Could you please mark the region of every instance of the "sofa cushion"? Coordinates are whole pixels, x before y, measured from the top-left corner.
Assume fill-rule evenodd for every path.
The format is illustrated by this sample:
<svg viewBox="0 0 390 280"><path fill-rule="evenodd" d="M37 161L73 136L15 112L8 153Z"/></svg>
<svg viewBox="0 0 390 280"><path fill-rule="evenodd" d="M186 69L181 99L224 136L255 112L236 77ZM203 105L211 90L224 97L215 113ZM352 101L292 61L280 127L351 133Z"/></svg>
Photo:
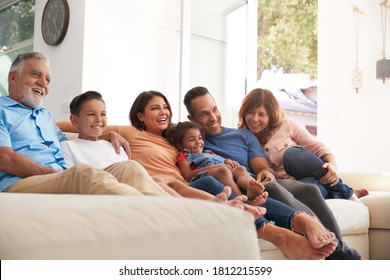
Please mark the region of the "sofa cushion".
<svg viewBox="0 0 390 280"><path fill-rule="evenodd" d="M0 259L163 259L256 259L260 258L255 225L251 215L239 209L218 203L186 198L91 195L57 195L0 193L0 229Z"/></svg>
<svg viewBox="0 0 390 280"><path fill-rule="evenodd" d="M361 198L362 202L369 208L370 218L370 228L383 229L390 229L390 192L382 191L371 191L369 195Z"/></svg>
<svg viewBox="0 0 390 280"><path fill-rule="evenodd" d="M364 205L353 201L342 199L327 199L326 201L328 205L331 209L339 225L342 235L352 234L356 234L367 233L369 228L369 213L368 208Z"/></svg>

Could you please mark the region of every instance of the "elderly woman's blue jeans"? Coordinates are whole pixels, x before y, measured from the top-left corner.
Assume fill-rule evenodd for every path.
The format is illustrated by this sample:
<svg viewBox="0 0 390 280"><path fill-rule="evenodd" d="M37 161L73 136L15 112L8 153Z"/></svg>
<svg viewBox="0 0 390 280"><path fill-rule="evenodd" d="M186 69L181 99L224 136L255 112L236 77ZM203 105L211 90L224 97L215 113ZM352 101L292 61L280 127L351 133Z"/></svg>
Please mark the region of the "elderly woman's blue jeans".
<svg viewBox="0 0 390 280"><path fill-rule="evenodd" d="M324 199L335 198L349 199L353 194L353 190L343 182L340 177L338 182L335 186L331 186L328 184L323 184L319 182L319 179L323 177L327 173L327 169L322 168L324 162L318 157L304 148L296 146L289 147L284 153L283 160L284 168L287 174L303 182L315 184L319 188Z"/></svg>
<svg viewBox="0 0 390 280"><path fill-rule="evenodd" d="M266 223L271 222L278 226L283 228L292 229L292 219L296 213L300 212L299 211L281 202L274 199L268 197L266 201L262 206L266 208L267 210L266 214L260 218L255 221L256 228L260 228ZM189 184L190 186L207 192L213 195L216 195L222 192L225 186L213 177L209 176L205 176L198 179L199 180L194 181ZM229 200L237 196L237 194L233 193L229 198Z"/></svg>

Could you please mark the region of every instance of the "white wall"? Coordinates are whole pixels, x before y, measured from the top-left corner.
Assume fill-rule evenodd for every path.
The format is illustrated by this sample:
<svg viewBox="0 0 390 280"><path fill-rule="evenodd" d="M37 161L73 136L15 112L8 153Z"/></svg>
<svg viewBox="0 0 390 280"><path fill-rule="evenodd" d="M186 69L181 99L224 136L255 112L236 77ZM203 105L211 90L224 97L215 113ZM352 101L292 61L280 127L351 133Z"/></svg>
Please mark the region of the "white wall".
<svg viewBox="0 0 390 280"><path fill-rule="evenodd" d="M199 85L208 87L223 107L225 97L226 65L226 15L244 0L217 0L213 1L195 0L68 0L70 8L70 22L67 34L63 42L58 47L50 47L44 44L40 30L40 20L46 0L36 0L36 7L34 49L44 51L51 60L53 79L51 90L52 94L47 99L46 106L53 114L56 120L68 119L68 105L73 97L87 90L96 90L102 93L106 101L109 123L128 124L128 113L134 99L140 92L153 89L163 92L169 98L173 112L173 121L186 120L187 113L182 102L183 96L191 87ZM182 2L189 10L189 17L183 21L191 27L186 31L192 33L186 37L191 41L181 44L181 12ZM188 47L182 54L190 57L182 57L181 46ZM182 59L186 60L187 64L182 64ZM182 70L181 66L188 67Z"/></svg>
<svg viewBox="0 0 390 280"><path fill-rule="evenodd" d="M74 96L82 92L83 49L84 47L84 4L85 0L68 0L70 8L70 19L67 33L63 41L59 46L53 47L45 44L41 33L41 22L43 10L47 1L45 0L35 0L34 41L33 46L35 51L40 51L46 54L50 60L52 75L52 79L49 94L45 102L45 106L52 112L56 120L68 119L69 115L68 110L68 105Z"/></svg>
<svg viewBox="0 0 390 280"><path fill-rule="evenodd" d="M129 1L118 0L112 1L101 0L102 4L97 11L95 0L87 0L86 27L90 26L88 35L85 39L90 45L85 48L84 54L86 65L84 72L84 89L93 88L100 89L105 96L109 118L113 123L127 124L128 114L133 101L140 92L147 90L158 90L165 94L171 102L173 113L178 111L177 99L179 94L180 23L180 0L167 0ZM101 25L101 29L96 31L95 23Z"/></svg>
<svg viewBox="0 0 390 280"><path fill-rule="evenodd" d="M180 14L181 0L68 0L71 11L69 29L64 41L56 48L44 45L40 30L40 21L46 0L36 0L34 48L47 54L51 60L53 76L51 91L45 106L53 113L56 120L68 119L67 107L71 99L76 95L88 89L95 89L102 92L106 100L110 123L127 124L127 114L134 98L143 90L157 89L167 95L175 112L179 112L182 101L179 94L180 48ZM379 0L319 0L318 119L318 137L334 150L341 171L368 172L390 172L389 128L390 112L390 81L384 84L375 78L375 62L381 58L382 43ZM223 86L218 81L223 79L223 74L217 69L223 69L225 61L223 55L225 32L219 19L216 29L208 30L213 32L214 42L207 38L202 41L194 39L191 48L191 73L190 86L201 85L215 87L217 92L223 92ZM352 88L351 73L355 65L355 48L354 15L351 5L357 5L364 13L360 18L359 64L364 72L364 87L357 95ZM191 75L204 68L204 74L209 75L207 80L198 75ZM211 44L214 51L202 51L202 46ZM198 30L192 29L193 34L199 34L200 24ZM390 58L390 42L387 48ZM176 114L174 121L179 120ZM390 33L390 25L386 32Z"/></svg>
<svg viewBox="0 0 390 280"><path fill-rule="evenodd" d="M53 114L56 120L68 119L69 114L67 110L68 105L73 97L87 90L96 90L102 93L106 101L109 123L122 124L128 124L128 114L133 101L138 94L146 90L158 90L164 93L170 101L174 112L178 112L179 79L180 27L180 7L181 0L141 0L136 1L114 0L68 0L70 8L70 21L67 34L63 42L57 48L44 45L40 30L40 20L46 0L37 0L35 26L34 49L45 52L50 57L53 79L51 90L51 95L47 98L46 106Z"/></svg>
<svg viewBox="0 0 390 280"><path fill-rule="evenodd" d="M217 0L213 1L197 0L68 0L70 8L70 21L67 34L63 42L58 47L49 47L43 41L40 30L40 24L42 13L46 0L36 0L36 7L34 48L46 53L51 61L53 80L50 94L45 105L53 114L56 120L68 119L68 105L73 97L87 90L96 90L102 93L106 101L109 123L128 124L128 113L134 99L140 92L153 89L163 92L169 98L173 112L173 121L185 120L187 113L182 103L183 96L191 87L199 85L208 87L223 109L226 98L225 86L226 78L226 36L227 14L246 1L240 0ZM181 45L181 12L182 2L189 10L188 17L183 22L191 26L186 31L192 33L186 37L191 41ZM188 47L183 53L189 57L182 57L181 46ZM241 96L236 96L238 102L245 94L244 88ZM181 64L184 58L188 64ZM182 70L180 66L188 67Z"/></svg>
<svg viewBox="0 0 390 280"><path fill-rule="evenodd" d="M380 4L381 0L319 0L319 33L318 88L318 137L334 150L340 171L359 172L390 172L390 109L390 80L384 84L376 79L376 61L381 59L382 43ZM357 94L352 88L351 72L355 65L355 31L354 14L352 10L352 5L356 5L365 13L360 16L359 65L364 72L364 86ZM387 36L390 40L390 20L387 20ZM390 56L390 44L388 40L387 45L388 59ZM388 19L390 19L390 10L388 10Z"/></svg>

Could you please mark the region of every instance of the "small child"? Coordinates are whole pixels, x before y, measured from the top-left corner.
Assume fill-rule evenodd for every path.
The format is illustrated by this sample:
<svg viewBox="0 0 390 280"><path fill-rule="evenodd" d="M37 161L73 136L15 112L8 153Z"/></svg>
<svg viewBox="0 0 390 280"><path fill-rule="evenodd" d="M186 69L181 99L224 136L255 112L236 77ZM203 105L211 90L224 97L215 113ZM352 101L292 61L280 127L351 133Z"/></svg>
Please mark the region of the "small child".
<svg viewBox="0 0 390 280"><path fill-rule="evenodd" d="M204 146L203 135L201 129L194 123L187 121L185 122L180 122L168 133L168 140L178 149L179 153L176 164L180 170L182 175L187 181L191 182L207 175L215 178L226 186L230 186L232 191L238 195L242 195L244 191L253 205L261 205L265 201L267 194L264 190L263 184L257 181L248 173L246 169L237 162L229 159L225 159L209 150L203 150Z"/></svg>

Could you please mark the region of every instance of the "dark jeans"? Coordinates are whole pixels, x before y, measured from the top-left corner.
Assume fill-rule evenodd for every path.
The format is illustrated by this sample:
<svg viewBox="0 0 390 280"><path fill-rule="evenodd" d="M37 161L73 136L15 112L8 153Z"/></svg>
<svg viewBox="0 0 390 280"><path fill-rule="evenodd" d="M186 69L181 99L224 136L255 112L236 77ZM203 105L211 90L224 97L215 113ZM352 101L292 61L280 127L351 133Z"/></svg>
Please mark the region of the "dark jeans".
<svg viewBox="0 0 390 280"><path fill-rule="evenodd" d="M289 229L291 229L291 220L294 214L298 211L303 211L312 215L317 216L324 226L335 234L338 241L338 245L336 249L327 259L360 259L361 255L355 250L348 247L343 240L338 224L332 212L321 195L320 191L313 184L305 184L296 180L283 179L276 182L269 182L264 184L269 194L267 201L263 206L267 209L267 214L255 221L257 230L266 223L272 221L278 226ZM221 192L224 186L214 178L210 176L205 176L189 185L195 188L200 189L215 195ZM230 199L234 198L237 195L233 193Z"/></svg>
<svg viewBox="0 0 390 280"><path fill-rule="evenodd" d="M301 182L297 180L287 179L279 179L275 182L265 183L266 191L268 191L270 197L291 206L295 209L309 213L317 217L325 227L334 233L338 242L337 249L326 259L335 260L357 260L361 258L361 255L355 250L349 247L343 240L340 228L333 213L323 198L319 189L314 185Z"/></svg>
<svg viewBox="0 0 390 280"><path fill-rule="evenodd" d="M261 227L266 223L272 221L276 225L280 227L291 229L291 220L294 215L298 210L281 202L269 197L263 205L267 210L266 214L262 217L256 220L255 223L257 228ZM194 181L189 184L190 186L207 192L213 195L217 195L223 191L224 185L222 184L213 177L209 176L204 176ZM228 199L232 199L237 196L234 192Z"/></svg>
<svg viewBox="0 0 390 280"><path fill-rule="evenodd" d="M283 160L284 168L287 174L303 182L308 183L315 184L319 188L324 199L335 198L349 199L353 194L353 190L343 182L340 177L338 182L335 186L331 186L328 184L323 184L319 182L319 179L327 174L327 169L322 168L324 162L318 157L312 153L305 149L301 147L294 146L288 148L285 152L283 156Z"/></svg>

